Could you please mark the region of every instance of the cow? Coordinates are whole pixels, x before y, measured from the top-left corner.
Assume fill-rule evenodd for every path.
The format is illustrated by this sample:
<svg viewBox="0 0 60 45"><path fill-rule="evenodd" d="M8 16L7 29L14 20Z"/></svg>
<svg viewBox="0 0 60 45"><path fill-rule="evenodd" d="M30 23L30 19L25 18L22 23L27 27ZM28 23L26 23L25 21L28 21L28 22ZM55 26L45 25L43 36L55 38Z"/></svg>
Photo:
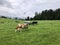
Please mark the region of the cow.
<svg viewBox="0 0 60 45"><path fill-rule="evenodd" d="M19 31L20 33L21 29L25 29L24 28L28 29L28 23L23 23L25 24L18 24L16 27L15 33L17 31Z"/></svg>
<svg viewBox="0 0 60 45"><path fill-rule="evenodd" d="M32 22L30 21L24 21L24 23L28 23L30 26Z"/></svg>
<svg viewBox="0 0 60 45"><path fill-rule="evenodd" d="M24 23L28 23L30 25L34 25L38 23L37 21L24 21Z"/></svg>
<svg viewBox="0 0 60 45"><path fill-rule="evenodd" d="M33 21L32 24L33 25L37 24L38 22L37 21Z"/></svg>

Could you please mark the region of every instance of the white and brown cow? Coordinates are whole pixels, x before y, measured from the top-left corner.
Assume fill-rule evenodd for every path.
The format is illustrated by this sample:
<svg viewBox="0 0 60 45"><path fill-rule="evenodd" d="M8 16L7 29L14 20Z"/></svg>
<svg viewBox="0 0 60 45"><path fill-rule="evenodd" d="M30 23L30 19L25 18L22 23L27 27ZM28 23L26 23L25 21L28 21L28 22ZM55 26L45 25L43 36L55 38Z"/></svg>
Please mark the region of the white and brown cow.
<svg viewBox="0 0 60 45"><path fill-rule="evenodd" d="M18 24L16 28L15 33L17 31L21 31L21 29L26 28L28 28L28 23L23 23L25 24Z"/></svg>

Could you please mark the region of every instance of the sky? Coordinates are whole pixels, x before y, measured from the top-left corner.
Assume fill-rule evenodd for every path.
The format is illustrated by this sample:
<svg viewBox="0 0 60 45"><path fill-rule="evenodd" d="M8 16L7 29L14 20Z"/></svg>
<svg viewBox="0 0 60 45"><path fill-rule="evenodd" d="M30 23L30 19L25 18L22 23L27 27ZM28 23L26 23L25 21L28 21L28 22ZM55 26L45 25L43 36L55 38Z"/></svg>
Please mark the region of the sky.
<svg viewBox="0 0 60 45"><path fill-rule="evenodd" d="M50 9L55 9L60 8L60 0L0 0L0 16L4 16L13 17L17 17L24 18L28 16L30 17L34 17L36 11L37 12L42 12L43 10Z"/></svg>

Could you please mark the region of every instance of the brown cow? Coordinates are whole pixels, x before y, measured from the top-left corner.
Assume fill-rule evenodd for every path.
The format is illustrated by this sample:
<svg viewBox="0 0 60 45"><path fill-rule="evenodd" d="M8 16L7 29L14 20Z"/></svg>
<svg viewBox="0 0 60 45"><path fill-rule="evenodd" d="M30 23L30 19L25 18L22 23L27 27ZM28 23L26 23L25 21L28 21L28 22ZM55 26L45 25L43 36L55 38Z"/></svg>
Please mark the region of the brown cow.
<svg viewBox="0 0 60 45"><path fill-rule="evenodd" d="M18 24L16 28L15 33L17 31L21 31L21 29L26 28L28 28L28 23L23 23L25 24Z"/></svg>

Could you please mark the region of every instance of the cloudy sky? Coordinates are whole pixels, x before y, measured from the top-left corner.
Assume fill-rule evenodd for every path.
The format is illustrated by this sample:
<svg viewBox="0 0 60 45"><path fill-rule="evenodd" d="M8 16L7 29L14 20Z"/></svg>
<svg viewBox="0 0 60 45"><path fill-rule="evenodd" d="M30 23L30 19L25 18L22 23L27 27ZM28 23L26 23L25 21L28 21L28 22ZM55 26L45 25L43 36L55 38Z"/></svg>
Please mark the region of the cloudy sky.
<svg viewBox="0 0 60 45"><path fill-rule="evenodd" d="M27 17L28 16L33 17L35 12L40 12L46 9L55 9L60 8L60 0L0 0L0 16L3 15L3 16L16 17Z"/></svg>

